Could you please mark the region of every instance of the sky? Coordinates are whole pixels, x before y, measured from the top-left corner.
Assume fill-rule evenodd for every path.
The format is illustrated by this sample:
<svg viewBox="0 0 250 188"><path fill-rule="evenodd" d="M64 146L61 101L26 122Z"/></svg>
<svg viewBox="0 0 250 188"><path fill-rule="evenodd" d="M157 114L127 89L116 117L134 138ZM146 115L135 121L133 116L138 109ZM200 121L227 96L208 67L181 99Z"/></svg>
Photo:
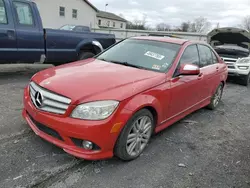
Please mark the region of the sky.
<svg viewBox="0 0 250 188"><path fill-rule="evenodd" d="M238 26L242 21L243 17L250 15L250 0L105 0L88 0L96 7L101 10L105 10L105 4L108 3L106 11L112 12L118 15L121 14L129 21L132 21L136 19L142 19L143 16L146 15L147 24L153 27L159 23L164 23L168 24L172 26L179 26L182 22L187 21L191 21L200 16L207 18L212 24L214 27L218 22L220 25L220 27L232 26L233 27Z"/></svg>

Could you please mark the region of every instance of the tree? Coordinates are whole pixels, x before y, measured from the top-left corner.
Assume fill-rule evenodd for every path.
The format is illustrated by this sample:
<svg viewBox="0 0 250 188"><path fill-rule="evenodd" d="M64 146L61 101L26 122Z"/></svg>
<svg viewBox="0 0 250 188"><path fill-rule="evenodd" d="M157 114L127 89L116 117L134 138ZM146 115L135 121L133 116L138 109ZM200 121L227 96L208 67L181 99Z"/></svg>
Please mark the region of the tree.
<svg viewBox="0 0 250 188"><path fill-rule="evenodd" d="M246 29L246 30L250 31L250 15L246 16L244 19L243 17L242 24L242 28Z"/></svg>
<svg viewBox="0 0 250 188"><path fill-rule="evenodd" d="M191 25L190 21L186 22L183 22L180 27L179 29L184 32L188 32L191 26Z"/></svg>
<svg viewBox="0 0 250 188"><path fill-rule="evenodd" d="M220 28L220 23L218 22L216 26L217 29Z"/></svg>
<svg viewBox="0 0 250 188"><path fill-rule="evenodd" d="M211 28L211 23L206 19L208 18L200 17L198 18L196 18L191 24L190 31L193 32L203 33L207 31Z"/></svg>
<svg viewBox="0 0 250 188"><path fill-rule="evenodd" d="M127 29L133 29L142 30L146 30L146 16L145 14L141 20L136 18L135 18L133 22L131 22L127 23L126 28Z"/></svg>
<svg viewBox="0 0 250 188"><path fill-rule="evenodd" d="M163 23L159 23L159 25L158 23L156 27L157 31L169 31L171 27L170 26L170 25Z"/></svg>

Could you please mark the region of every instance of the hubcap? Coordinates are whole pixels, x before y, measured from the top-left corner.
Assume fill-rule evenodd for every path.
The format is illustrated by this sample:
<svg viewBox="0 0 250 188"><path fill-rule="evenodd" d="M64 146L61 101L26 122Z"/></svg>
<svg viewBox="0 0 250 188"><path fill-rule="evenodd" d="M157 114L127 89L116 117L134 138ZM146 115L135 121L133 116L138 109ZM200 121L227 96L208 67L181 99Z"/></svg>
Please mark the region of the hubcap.
<svg viewBox="0 0 250 188"><path fill-rule="evenodd" d="M213 102L215 107L216 106L219 104L221 98L222 92L222 87L220 86L217 90L214 96Z"/></svg>
<svg viewBox="0 0 250 188"><path fill-rule="evenodd" d="M153 125L151 120L148 116L144 116L139 118L133 123L133 124L128 136L127 141L126 147L127 153L131 156L136 156L140 154L146 146L150 138L152 129L152 125Z"/></svg>

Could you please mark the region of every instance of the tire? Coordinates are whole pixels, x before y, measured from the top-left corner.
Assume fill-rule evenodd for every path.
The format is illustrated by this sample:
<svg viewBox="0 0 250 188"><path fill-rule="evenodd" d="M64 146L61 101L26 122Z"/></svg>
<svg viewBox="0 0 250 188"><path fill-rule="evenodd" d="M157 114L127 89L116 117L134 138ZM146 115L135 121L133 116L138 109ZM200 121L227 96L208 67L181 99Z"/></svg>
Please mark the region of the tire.
<svg viewBox="0 0 250 188"><path fill-rule="evenodd" d="M92 57L96 55L95 54L89 51L82 51L79 56L79 60L84 60Z"/></svg>
<svg viewBox="0 0 250 188"><path fill-rule="evenodd" d="M248 75L244 76L243 75L242 85L247 86L249 85L250 81L250 73Z"/></svg>
<svg viewBox="0 0 250 188"><path fill-rule="evenodd" d="M148 110L146 109L142 109L133 115L132 117L127 123L120 134L115 147L114 152L115 156L116 156L122 160L127 161L133 160L140 156L146 147L152 135L155 125L152 113ZM139 126L135 123L139 123ZM145 126L140 126L143 125Z"/></svg>
<svg viewBox="0 0 250 188"><path fill-rule="evenodd" d="M223 87L224 89L223 83L219 83L221 84L217 87L216 91L212 97L210 103L207 107L208 109L212 110L216 109L220 102L222 97L223 91Z"/></svg>

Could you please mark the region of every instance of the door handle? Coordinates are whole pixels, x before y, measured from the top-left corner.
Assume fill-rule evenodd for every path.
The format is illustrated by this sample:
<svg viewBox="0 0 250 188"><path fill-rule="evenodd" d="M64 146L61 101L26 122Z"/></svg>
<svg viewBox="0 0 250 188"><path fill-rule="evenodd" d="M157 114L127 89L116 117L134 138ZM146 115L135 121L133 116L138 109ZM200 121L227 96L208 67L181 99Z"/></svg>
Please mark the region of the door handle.
<svg viewBox="0 0 250 188"><path fill-rule="evenodd" d="M198 80L201 80L203 77L203 73L200 73L198 76Z"/></svg>
<svg viewBox="0 0 250 188"><path fill-rule="evenodd" d="M14 40L15 38L15 31L13 30L7 30L7 34L8 38Z"/></svg>

